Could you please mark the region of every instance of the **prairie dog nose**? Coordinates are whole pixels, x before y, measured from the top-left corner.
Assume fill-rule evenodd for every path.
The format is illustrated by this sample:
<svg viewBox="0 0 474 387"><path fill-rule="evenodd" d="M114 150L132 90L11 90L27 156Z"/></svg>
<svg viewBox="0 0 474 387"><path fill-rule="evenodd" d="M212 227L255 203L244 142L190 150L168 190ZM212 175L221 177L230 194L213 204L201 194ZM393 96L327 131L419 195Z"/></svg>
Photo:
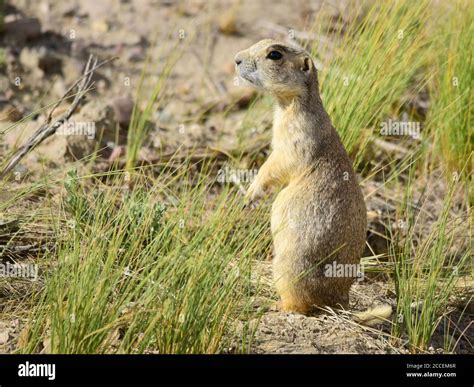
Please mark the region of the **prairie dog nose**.
<svg viewBox="0 0 474 387"><path fill-rule="evenodd" d="M239 51L235 57L234 60L237 66L241 64L242 62L241 56Z"/></svg>

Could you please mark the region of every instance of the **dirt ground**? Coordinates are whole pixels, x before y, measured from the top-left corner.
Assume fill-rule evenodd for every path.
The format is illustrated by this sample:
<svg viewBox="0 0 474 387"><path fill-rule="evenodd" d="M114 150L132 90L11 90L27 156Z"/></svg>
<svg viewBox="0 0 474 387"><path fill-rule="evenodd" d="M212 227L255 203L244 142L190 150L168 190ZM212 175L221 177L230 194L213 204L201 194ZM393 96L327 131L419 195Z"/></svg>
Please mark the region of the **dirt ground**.
<svg viewBox="0 0 474 387"><path fill-rule="evenodd" d="M235 84L233 58L236 52L263 38L286 39L289 28L298 31L307 30L309 21L315 12L326 12L329 17L345 14L345 1L282 1L275 0L209 1L136 0L132 1L98 0L67 1L51 0L17 0L7 5L6 21L29 19L30 23L5 36L0 44L5 49L6 63L0 74L0 113L4 118L0 123L0 129L7 129L14 122L33 113L33 118L21 133L16 129L6 133L0 154L22 143L43 121L45 114L36 111L59 99L75 79L80 75L90 52L102 59L117 56L116 60L98 71L95 90L87 97L88 103L76 114L75 119L102 121L112 120L126 126L130 119L131 109L144 68L149 84L156 83L168 58L179 52L174 68L166 84L163 102L151 118L152 131L140 154L144 158L152 158L159 152L173 151L180 146L203 146L231 148L236 143L235 128L245 117L245 108L254 93ZM257 353L404 353L404 346L394 344L390 337L390 324L386 322L370 327L358 324L348 314L327 312L313 317L278 312L271 306L265 306L250 351ZM46 166L53 171L76 157L85 156L84 150L77 149L63 136L52 136L16 166L22 179L11 183L18 186L35 180ZM377 305L386 304L395 307L395 293L384 276L380 274L355 283L351 291L351 311L362 311ZM21 329L21 321L0 321L0 352L11 352ZM371 231L383 232L380 207L387 200L382 194L376 194L367 202ZM108 140L104 154L105 159L119 152L124 140ZM263 259L257 264L258 274L268 282L271 277L271 263ZM456 353L472 352L473 332L458 344ZM443 351L441 332L433 341L430 353ZM244 99L243 107L223 113L229 105L229 98L235 100ZM387 247L373 232L369 237L379 251ZM377 187L377 181L364 183L364 192L367 196ZM262 119L263 124L270 125L271 110ZM269 285L268 299L277 299ZM21 81L17 86L13 80L18 77ZM474 313L471 305L467 315ZM212 112L203 117L203 111Z"/></svg>

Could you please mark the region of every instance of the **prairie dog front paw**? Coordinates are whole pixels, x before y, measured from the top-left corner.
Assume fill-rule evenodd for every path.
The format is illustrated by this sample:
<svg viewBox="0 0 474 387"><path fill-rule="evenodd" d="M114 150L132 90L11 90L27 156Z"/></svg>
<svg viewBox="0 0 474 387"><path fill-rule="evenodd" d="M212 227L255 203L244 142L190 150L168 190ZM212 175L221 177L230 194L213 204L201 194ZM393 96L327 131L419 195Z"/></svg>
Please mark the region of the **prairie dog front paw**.
<svg viewBox="0 0 474 387"><path fill-rule="evenodd" d="M264 191L262 186L258 183L257 179L256 181L255 179L249 187L245 195L245 202L249 204L253 203L264 195Z"/></svg>

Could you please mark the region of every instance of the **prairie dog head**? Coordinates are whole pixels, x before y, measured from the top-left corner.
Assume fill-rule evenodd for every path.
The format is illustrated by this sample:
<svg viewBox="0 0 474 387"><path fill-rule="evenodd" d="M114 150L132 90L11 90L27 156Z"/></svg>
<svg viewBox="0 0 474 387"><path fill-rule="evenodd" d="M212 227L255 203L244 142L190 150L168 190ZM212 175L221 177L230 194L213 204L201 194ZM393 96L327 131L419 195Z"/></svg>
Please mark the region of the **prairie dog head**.
<svg viewBox="0 0 474 387"><path fill-rule="evenodd" d="M261 90L269 93L281 98L293 97L307 93L311 87L317 88L316 81L316 70L309 54L305 51L297 47L269 39L264 39L249 48L238 53L235 57L236 71L239 76L255 87Z"/></svg>

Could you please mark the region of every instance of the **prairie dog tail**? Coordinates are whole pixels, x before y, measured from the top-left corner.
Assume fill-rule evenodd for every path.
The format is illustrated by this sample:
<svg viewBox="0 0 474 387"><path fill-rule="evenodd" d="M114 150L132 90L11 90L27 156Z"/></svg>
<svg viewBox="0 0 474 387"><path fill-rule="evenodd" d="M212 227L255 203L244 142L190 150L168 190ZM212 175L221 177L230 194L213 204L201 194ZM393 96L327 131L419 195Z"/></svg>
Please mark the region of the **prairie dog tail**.
<svg viewBox="0 0 474 387"><path fill-rule="evenodd" d="M391 316L392 312L392 307L387 304L383 304L385 305L380 305L363 312L354 313L354 320L359 323L364 325L371 326L381 323L386 320Z"/></svg>

